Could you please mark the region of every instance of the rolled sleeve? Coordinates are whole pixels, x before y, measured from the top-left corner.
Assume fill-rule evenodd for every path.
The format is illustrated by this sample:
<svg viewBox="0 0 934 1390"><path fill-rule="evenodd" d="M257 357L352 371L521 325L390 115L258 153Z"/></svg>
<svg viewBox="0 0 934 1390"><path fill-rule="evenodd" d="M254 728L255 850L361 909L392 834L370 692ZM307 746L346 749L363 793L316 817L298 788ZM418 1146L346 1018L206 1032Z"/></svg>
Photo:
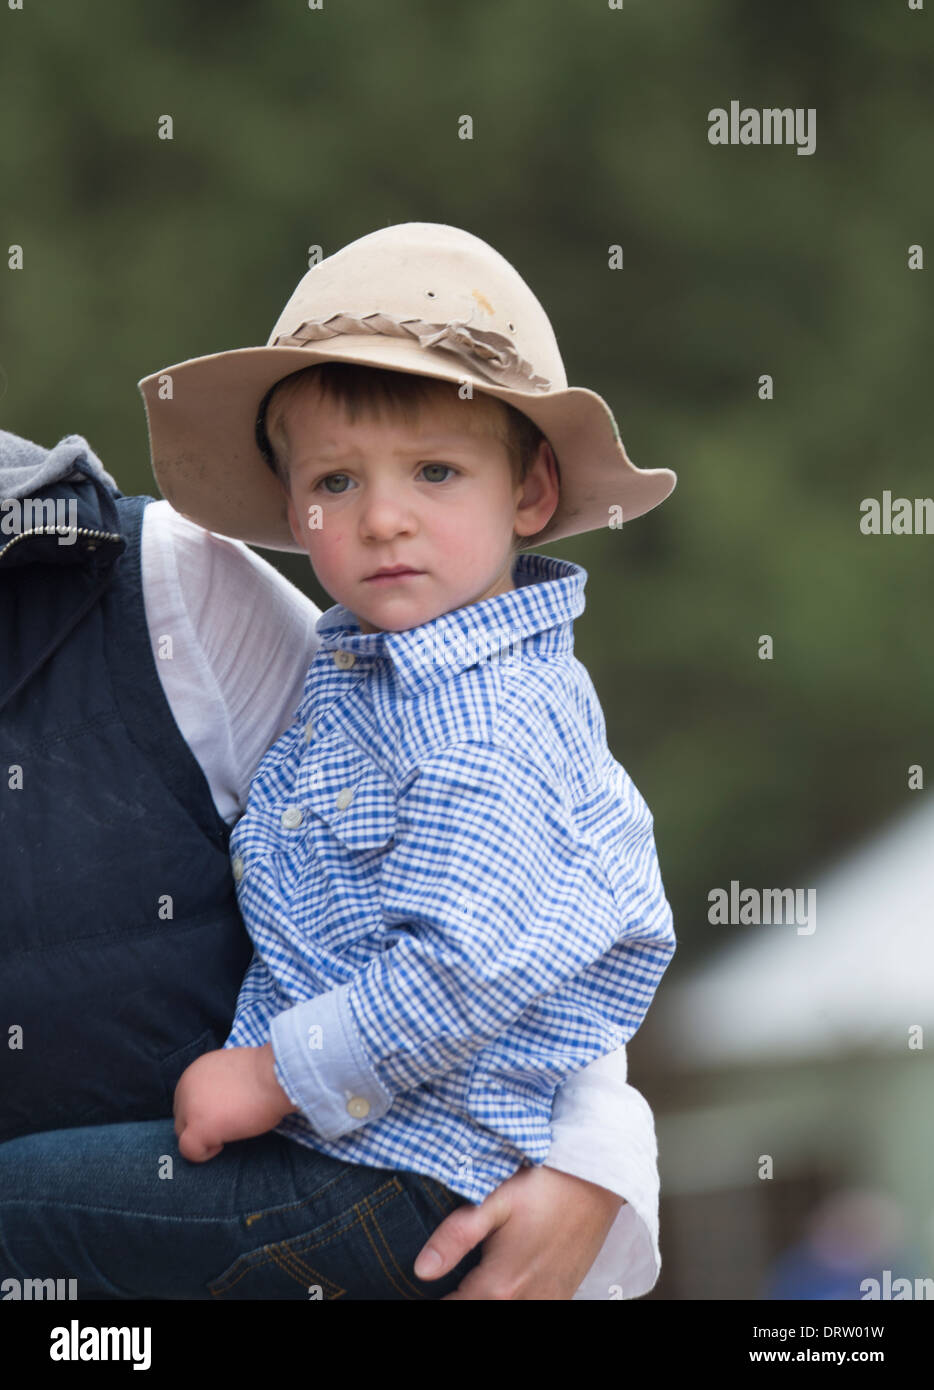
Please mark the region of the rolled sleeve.
<svg viewBox="0 0 934 1390"><path fill-rule="evenodd" d="M271 1021L270 1029L276 1078L290 1099L324 1139L334 1140L385 1114L394 1099L386 1090L369 1062L347 1002L348 986L343 986L284 1011Z"/></svg>
<svg viewBox="0 0 934 1390"><path fill-rule="evenodd" d="M654 1288L661 1269L659 1242L659 1204L660 1190L657 1144L653 1113L644 1096L627 1082L626 1049L601 1058L571 1078L556 1093L552 1125L553 1141L545 1162L546 1166L586 1180L617 1194L625 1200L592 1267L574 1296L576 1300L600 1301L637 1298Z"/></svg>

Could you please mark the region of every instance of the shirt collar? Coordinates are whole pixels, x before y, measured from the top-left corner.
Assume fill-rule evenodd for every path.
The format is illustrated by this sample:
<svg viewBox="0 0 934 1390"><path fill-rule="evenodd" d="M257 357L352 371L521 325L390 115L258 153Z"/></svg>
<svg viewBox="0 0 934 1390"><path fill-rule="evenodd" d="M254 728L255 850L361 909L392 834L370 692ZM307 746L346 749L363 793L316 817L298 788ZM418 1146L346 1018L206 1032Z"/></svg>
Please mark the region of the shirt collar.
<svg viewBox="0 0 934 1390"><path fill-rule="evenodd" d="M573 651L573 620L584 610L587 570L574 563L531 552L519 552L512 565L513 590L451 611L413 628L399 632L361 633L357 618L340 603L323 612L316 625L320 651L353 652L360 670L378 658L390 661L403 687L410 692L429 687L479 663L518 660L523 649L557 653Z"/></svg>

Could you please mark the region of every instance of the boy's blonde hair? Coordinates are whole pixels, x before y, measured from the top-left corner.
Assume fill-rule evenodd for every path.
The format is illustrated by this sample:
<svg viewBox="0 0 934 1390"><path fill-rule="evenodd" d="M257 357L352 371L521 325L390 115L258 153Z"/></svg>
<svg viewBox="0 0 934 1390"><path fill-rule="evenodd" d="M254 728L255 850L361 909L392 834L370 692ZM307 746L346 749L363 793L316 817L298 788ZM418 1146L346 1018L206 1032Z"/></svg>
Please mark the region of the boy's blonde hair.
<svg viewBox="0 0 934 1390"><path fill-rule="evenodd" d="M415 424L422 406L456 405L465 429L492 434L506 446L515 484L523 482L545 436L529 418L507 403L480 391L467 400L460 398L456 382L357 364L332 361L314 364L280 380L270 390L259 407L255 437L268 465L289 492L288 441L282 419L283 407L310 387L344 407L352 424L359 419L383 415Z"/></svg>

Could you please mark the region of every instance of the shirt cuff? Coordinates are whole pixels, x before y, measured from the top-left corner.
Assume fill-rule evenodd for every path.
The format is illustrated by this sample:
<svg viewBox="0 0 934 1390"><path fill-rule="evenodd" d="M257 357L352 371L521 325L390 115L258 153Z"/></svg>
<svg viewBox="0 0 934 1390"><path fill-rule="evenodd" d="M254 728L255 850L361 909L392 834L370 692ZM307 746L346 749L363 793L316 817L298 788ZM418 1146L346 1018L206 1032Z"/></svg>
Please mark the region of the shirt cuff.
<svg viewBox="0 0 934 1390"><path fill-rule="evenodd" d="M394 1097L386 1090L370 1064L347 1000L350 985L344 985L286 1010L271 1021L270 1030L276 1079L287 1095L323 1139L335 1140L386 1114Z"/></svg>
<svg viewBox="0 0 934 1390"><path fill-rule="evenodd" d="M650 1291L657 1282L661 1268L658 1221L659 1191L658 1157L653 1114L643 1096L625 1081L625 1053L622 1049L577 1074L556 1093L552 1119L552 1144L544 1164L613 1191L625 1200L590 1271L574 1296L575 1300L633 1299Z"/></svg>

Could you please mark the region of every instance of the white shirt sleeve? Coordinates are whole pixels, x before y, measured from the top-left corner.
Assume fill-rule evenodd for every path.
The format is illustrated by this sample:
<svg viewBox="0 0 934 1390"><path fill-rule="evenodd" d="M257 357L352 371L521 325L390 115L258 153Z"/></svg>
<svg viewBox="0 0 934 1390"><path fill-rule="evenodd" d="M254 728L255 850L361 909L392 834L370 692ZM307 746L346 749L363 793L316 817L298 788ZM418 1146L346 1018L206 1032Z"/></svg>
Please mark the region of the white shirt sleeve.
<svg viewBox="0 0 934 1390"><path fill-rule="evenodd" d="M627 1083L627 1050L624 1046L572 1075L556 1092L552 1116L552 1143L545 1165L592 1182L626 1198L592 1267L574 1296L575 1300L607 1301L640 1297L654 1287L660 1273L659 1230L659 1180L654 1115L641 1093Z"/></svg>
<svg viewBox="0 0 934 1390"><path fill-rule="evenodd" d="M181 516L163 499L145 507L142 532L142 569L144 602L156 666L175 721L203 770L219 814L230 825L244 812L251 777L264 753L291 724L317 644L316 623L321 611L277 570L242 543L210 532Z"/></svg>
<svg viewBox="0 0 934 1390"><path fill-rule="evenodd" d="M156 667L177 726L203 770L220 816L230 825L243 813L252 775L266 750L291 725L317 645L316 623L321 611L270 564L241 542L210 532L181 516L163 499L145 507L141 541L144 603ZM603 1246L574 1300L605 1300L636 1297L651 1290L659 1275L657 1153L653 1114L642 1095L628 1084L625 1046L569 1077L555 1094L548 1166L612 1190L625 1199Z"/></svg>

